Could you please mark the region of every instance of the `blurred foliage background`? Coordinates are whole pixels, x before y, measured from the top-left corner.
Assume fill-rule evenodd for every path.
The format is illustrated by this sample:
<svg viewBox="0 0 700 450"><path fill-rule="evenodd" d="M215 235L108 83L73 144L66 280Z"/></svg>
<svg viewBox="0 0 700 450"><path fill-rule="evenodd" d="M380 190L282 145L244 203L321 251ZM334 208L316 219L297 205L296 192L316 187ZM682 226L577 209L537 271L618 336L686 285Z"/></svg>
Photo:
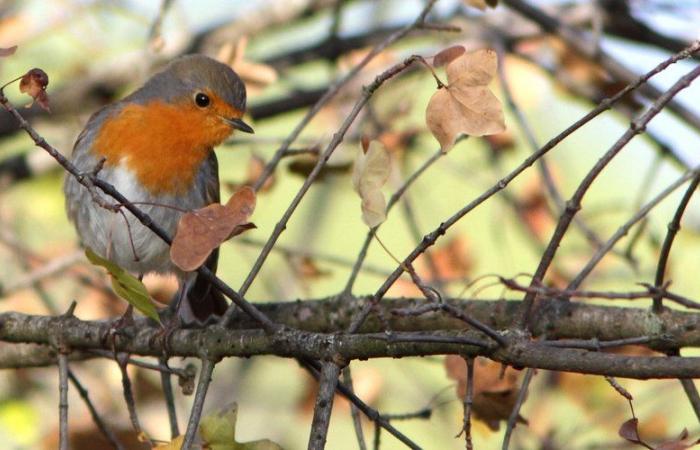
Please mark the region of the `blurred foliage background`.
<svg viewBox="0 0 700 450"><path fill-rule="evenodd" d="M390 31L415 19L422 1L341 1L337 10L333 1L173 1L162 14L162 3L154 0L0 0L0 47L19 46L15 56L0 59L0 82L9 81L36 65L50 75L51 115L34 107L23 110L45 138L66 155L90 114L101 105L128 94L163 63L183 52L203 52L231 60L249 84L250 118L257 134L234 138L217 149L225 199L234 188L252 179L306 112L287 105L326 88ZM562 44L515 18L505 6L482 12L461 1L440 0L432 18L461 26L462 33L417 31L385 51L316 116L293 146L300 153L284 159L271 184L260 194L253 220L258 228L223 245L218 274L234 288L239 287L273 227L301 185L317 150L328 142L366 83L388 66L411 54L430 55L457 43L471 49L493 45L502 26L518 35L505 59L505 72L517 102L541 144L591 109L600 87L597 69L582 58L576 59ZM386 190L389 195L439 147L426 130L423 111L436 86L428 70L415 69L383 87L353 127L321 180L309 192L247 296L252 301L311 299L337 294L344 286L367 231L349 175L361 134L380 139L392 153L393 173ZM2 114L0 123L0 308L38 314L65 311L71 300L78 300L77 317L101 320L121 313L126 305L109 293L104 275L86 262L63 210L62 171ZM489 299L516 297L488 278L471 285L476 278L496 273L508 277L533 272L556 221L538 171L533 167L498 196L468 215L431 251L433 268L422 258L418 271L447 295ZM488 139L465 139L419 178L378 233L391 252L400 257L412 250L424 234L494 183L531 152L511 113L507 111L507 133ZM246 360L229 360L217 366L205 412L235 401L239 404L238 440L269 438L292 450L306 446L316 384L295 362L269 356ZM625 448L616 430L630 415L627 403L600 377L539 372L522 412L530 425L517 427L513 448ZM651 136L635 139L594 184L580 216L605 240L641 205L678 177L684 167L698 165L698 133L666 111L649 128ZM411 438L434 449L461 448L462 403L440 357L354 362L352 366L357 395L384 413L399 414L428 410L431 414L394 423ZM52 368L5 371L0 374L0 440L13 449L55 448L57 440L57 372ZM633 257L608 256L585 284L588 289L633 290L637 282L653 280L660 241L680 195L680 191L656 208L640 229L618 247ZM595 120L558 146L548 160L558 187L567 198L600 155L622 134L630 120L615 110ZM634 396L642 434L654 441L675 435L687 426L694 437L700 430L677 381L620 381ZM131 434L115 363L95 360L72 365L102 414L124 436ZM635 19L682 42L698 38L699 2L628 1ZM700 204L693 204L675 247L669 275L675 291L691 297L698 292ZM158 373L130 366L143 425L153 438L169 438ZM640 75L671 54L667 49L602 32L600 45ZM107 448L74 389L70 393L70 424L75 448ZM558 255L554 272L565 281L587 261L594 250L579 231L571 231ZM552 0L532 2L571 22L587 28L606 2ZM396 264L375 242L353 292L372 293ZM335 406L327 449L357 448L347 402L339 401ZM477 421L474 432L476 448L497 448L503 434ZM663 90L698 62L684 60L654 80ZM157 298L166 300L175 288L174 280L148 277L146 283ZM679 101L699 114L697 85L680 94ZM406 279L396 283L388 295L415 296L420 292ZM177 396L179 418L187 417L192 397ZM16 106L28 102L12 85L5 90ZM382 434L381 449L403 448L394 438ZM350 48L331 47L329 35L337 42L355 41ZM673 151L676 159L660 153L660 143ZM372 423L364 422L367 439L372 442ZM503 98L497 80L492 89ZM311 51L327 48L331 56Z"/></svg>

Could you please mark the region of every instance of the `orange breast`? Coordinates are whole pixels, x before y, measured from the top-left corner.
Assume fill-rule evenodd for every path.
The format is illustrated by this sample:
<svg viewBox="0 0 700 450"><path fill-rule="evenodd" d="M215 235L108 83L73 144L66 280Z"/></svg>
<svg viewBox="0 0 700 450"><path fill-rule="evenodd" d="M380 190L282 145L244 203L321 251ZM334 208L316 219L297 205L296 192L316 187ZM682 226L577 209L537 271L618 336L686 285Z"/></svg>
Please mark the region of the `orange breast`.
<svg viewBox="0 0 700 450"><path fill-rule="evenodd" d="M215 114L198 108L190 101L174 104L161 101L153 101L146 104L129 104L123 107L118 114L106 120L97 135L92 150L106 159L106 167L124 164L133 171L140 183L152 194L179 194L188 191L194 181L197 170L202 162L208 155L211 148L221 143L231 132L231 128L227 125Z"/></svg>

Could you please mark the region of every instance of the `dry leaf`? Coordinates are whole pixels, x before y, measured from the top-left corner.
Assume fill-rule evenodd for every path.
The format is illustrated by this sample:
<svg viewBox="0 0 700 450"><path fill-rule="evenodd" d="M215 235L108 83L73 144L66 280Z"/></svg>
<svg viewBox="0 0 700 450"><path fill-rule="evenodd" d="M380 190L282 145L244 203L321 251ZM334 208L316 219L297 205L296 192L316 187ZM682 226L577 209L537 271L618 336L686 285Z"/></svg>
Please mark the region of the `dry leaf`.
<svg viewBox="0 0 700 450"><path fill-rule="evenodd" d="M11 47L5 48L0 47L0 57L5 57L13 55L17 49L17 45Z"/></svg>
<svg viewBox="0 0 700 450"><path fill-rule="evenodd" d="M433 61L433 67L440 67L450 63L457 58L463 55L466 51L465 47L461 45L455 45L442 50L434 56Z"/></svg>
<svg viewBox="0 0 700 450"><path fill-rule="evenodd" d="M700 438L690 442L686 442L688 436L688 432L686 428L684 428L679 436L675 439L671 441L665 442L655 447L655 450L683 450L688 449L694 447L700 443Z"/></svg>
<svg viewBox="0 0 700 450"><path fill-rule="evenodd" d="M178 224L177 230L170 251L171 261L184 271L194 271L203 264L214 249L227 239L250 227L247 222L255 207L255 193L250 187L243 187L234 194L226 205L215 203L183 215Z"/></svg>
<svg viewBox="0 0 700 450"><path fill-rule="evenodd" d="M49 82L48 75L41 69L35 68L30 70L21 77L19 88L21 93L26 93L32 97L41 107L47 111L49 111L48 97L46 93L46 88Z"/></svg>
<svg viewBox="0 0 700 450"><path fill-rule="evenodd" d="M390 173L390 157L384 146L378 141L372 141L366 152L360 148L353 168L352 179L353 187L362 199L362 219L371 228L381 224L386 218L386 202L381 189L388 178Z"/></svg>
<svg viewBox="0 0 700 450"><path fill-rule="evenodd" d="M507 367L503 372L501 364L482 358L476 358L474 362L473 393L473 402L472 406L475 418L484 422L494 431L499 429L500 421L508 420L516 401L519 389L518 383L519 373L514 369ZM462 357L454 355L445 357L445 366L448 377L457 381L457 396L461 400L466 392L466 363ZM517 422L527 424L527 421L519 415Z"/></svg>
<svg viewBox="0 0 700 450"><path fill-rule="evenodd" d="M447 73L448 85L438 90L430 99L426 112L426 123L433 134L440 143L442 149L445 153L450 150L461 133L476 136L488 135L503 132L505 128L503 112L499 101L487 86L495 74L497 67L496 52L486 49L464 54L447 65Z"/></svg>
<svg viewBox="0 0 700 450"><path fill-rule="evenodd" d="M618 434L623 438L631 442L635 443L639 443L641 442L637 428L638 424L638 418L632 418L623 423L619 429Z"/></svg>

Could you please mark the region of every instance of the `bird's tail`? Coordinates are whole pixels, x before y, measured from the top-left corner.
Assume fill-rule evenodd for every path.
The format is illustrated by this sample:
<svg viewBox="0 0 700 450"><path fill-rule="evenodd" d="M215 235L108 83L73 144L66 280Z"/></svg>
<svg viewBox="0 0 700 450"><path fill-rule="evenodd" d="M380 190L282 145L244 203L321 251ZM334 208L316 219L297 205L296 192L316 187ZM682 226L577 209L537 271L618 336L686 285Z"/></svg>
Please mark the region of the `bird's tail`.
<svg viewBox="0 0 700 450"><path fill-rule="evenodd" d="M228 304L222 293L201 276L197 276L188 291L184 303L180 309L180 316L183 322L187 323L195 320L201 323L206 322L211 316L222 316L227 308ZM205 265L215 274L218 260L218 248L210 256Z"/></svg>

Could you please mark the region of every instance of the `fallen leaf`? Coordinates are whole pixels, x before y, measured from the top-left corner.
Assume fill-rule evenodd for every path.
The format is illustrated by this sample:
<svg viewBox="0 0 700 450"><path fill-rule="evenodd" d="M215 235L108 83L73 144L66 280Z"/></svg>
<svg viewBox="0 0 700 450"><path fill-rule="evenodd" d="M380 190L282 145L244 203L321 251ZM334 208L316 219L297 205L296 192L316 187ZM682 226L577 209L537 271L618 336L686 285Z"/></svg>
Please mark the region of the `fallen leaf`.
<svg viewBox="0 0 700 450"><path fill-rule="evenodd" d="M371 141L367 150L360 149L353 168L352 183L355 190L360 196L362 200L361 208L363 221L371 228L381 224L386 218L386 202L381 189L388 178L390 173L390 157L385 147L378 141Z"/></svg>
<svg viewBox="0 0 700 450"><path fill-rule="evenodd" d="M19 88L21 92L30 95L41 107L47 111L50 111L48 101L48 97L46 93L46 88L49 82L48 75L41 69L37 68L33 68L21 77Z"/></svg>
<svg viewBox="0 0 700 450"><path fill-rule="evenodd" d="M520 376L516 370L506 366L504 371L502 365L493 361L482 358L475 358L474 365L473 388L473 399L472 408L475 418L485 423L491 429L495 431L499 429L501 421L508 420L516 401L519 389L518 381ZM466 364L462 357L454 355L445 357L445 366L448 377L457 381L457 397L462 400L466 392ZM518 423L527 424L527 420L518 415Z"/></svg>
<svg viewBox="0 0 700 450"><path fill-rule="evenodd" d="M5 57L13 55L16 51L17 49L17 45L6 48L4 48L0 47L0 57Z"/></svg>
<svg viewBox="0 0 700 450"><path fill-rule="evenodd" d="M161 322L156 308L145 286L141 281L113 262L98 255L88 247L85 252L86 256L91 263L106 268L111 277L113 290L118 295L134 306L137 310L155 321Z"/></svg>
<svg viewBox="0 0 700 450"><path fill-rule="evenodd" d="M226 205L215 203L183 215L178 224L177 230L170 249L170 257L174 264L184 271L194 271L204 263L213 250L226 240L238 233L250 228L247 222L254 210L256 201L255 192L249 187L243 187L233 195Z"/></svg>
<svg viewBox="0 0 700 450"><path fill-rule="evenodd" d="M505 128L503 112L499 101L487 86L496 73L497 59L495 50L483 49L470 53L466 53L449 63L446 70L448 85L441 88L432 96L426 110L426 122L429 128L440 144L444 152L450 151L460 134L476 136L488 135L503 132Z"/></svg>
<svg viewBox="0 0 700 450"><path fill-rule="evenodd" d="M436 54L433 58L433 66L437 68L450 63L457 58L463 55L466 51L465 47L461 45L455 45L442 50Z"/></svg>

